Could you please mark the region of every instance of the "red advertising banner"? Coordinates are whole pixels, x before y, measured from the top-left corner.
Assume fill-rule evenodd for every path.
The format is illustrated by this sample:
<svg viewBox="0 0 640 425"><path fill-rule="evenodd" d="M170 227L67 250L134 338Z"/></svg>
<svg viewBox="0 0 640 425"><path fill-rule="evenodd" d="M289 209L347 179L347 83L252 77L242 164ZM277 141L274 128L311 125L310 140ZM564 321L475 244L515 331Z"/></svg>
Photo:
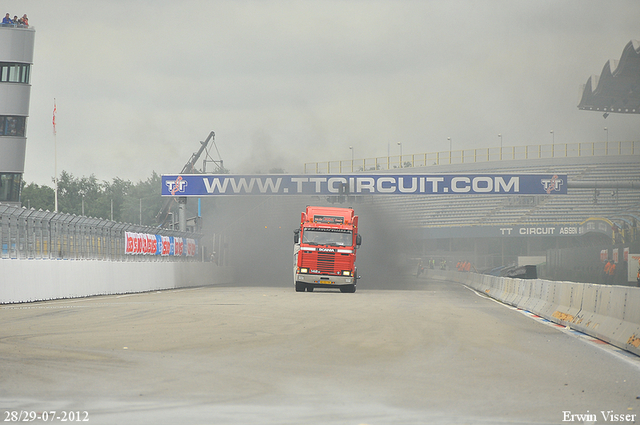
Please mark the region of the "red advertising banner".
<svg viewBox="0 0 640 425"><path fill-rule="evenodd" d="M608 250L605 249L600 251L600 259L603 263L607 261L608 259Z"/></svg>
<svg viewBox="0 0 640 425"><path fill-rule="evenodd" d="M623 260L624 262L628 262L629 252L629 247L625 247L623 253Z"/></svg>
<svg viewBox="0 0 640 425"><path fill-rule="evenodd" d="M192 257L196 255L197 249L197 244L195 240L190 238L173 237L158 235L129 232L125 232L125 254L136 255L150 255L173 256L183 256Z"/></svg>

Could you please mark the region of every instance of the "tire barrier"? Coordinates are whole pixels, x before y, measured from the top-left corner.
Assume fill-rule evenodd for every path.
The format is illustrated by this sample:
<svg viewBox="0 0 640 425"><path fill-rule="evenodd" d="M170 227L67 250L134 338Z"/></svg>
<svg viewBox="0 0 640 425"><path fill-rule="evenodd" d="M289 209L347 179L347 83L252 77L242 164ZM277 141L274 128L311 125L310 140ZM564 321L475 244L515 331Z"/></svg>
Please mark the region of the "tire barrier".
<svg viewBox="0 0 640 425"><path fill-rule="evenodd" d="M569 327L609 343L615 346L640 356L640 288L633 287L548 281L540 279L521 279L507 278L471 273L462 273L455 271L439 271L435 273L427 271L426 278L458 282L501 302L532 313L558 324Z"/></svg>

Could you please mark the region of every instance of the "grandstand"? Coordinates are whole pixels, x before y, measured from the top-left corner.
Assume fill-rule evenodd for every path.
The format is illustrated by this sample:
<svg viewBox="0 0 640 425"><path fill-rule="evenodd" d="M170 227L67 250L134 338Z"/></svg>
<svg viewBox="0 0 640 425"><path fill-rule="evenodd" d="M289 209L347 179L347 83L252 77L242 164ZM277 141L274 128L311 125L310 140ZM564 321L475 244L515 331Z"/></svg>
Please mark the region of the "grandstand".
<svg viewBox="0 0 640 425"><path fill-rule="evenodd" d="M601 217L621 221L617 217L626 212L640 214L640 193L639 189L591 188L570 188L567 195L542 196L526 195L517 196L449 195L433 195L428 197L388 197L372 199L374 203L382 208L395 208L399 203L403 206L396 212L404 224L410 227L421 227L478 226L517 224L528 225L549 224L577 224L591 217ZM570 181L595 182L601 186L606 182L640 181L640 155L618 157L569 159L510 161L495 163L474 164L462 166L446 166L423 168L411 168L412 172L444 173L466 171L494 173L548 173L567 174Z"/></svg>
<svg viewBox="0 0 640 425"><path fill-rule="evenodd" d="M567 194L547 196L531 195L444 195L368 197L365 201L377 209L395 217L408 229L415 255L422 258L444 259L450 264L466 258L471 261L481 270L518 263L520 257L546 257L549 250L576 248L588 246L599 247L592 251L598 253L603 247L619 246L622 253L625 248L640 252L640 152L634 150L633 154L578 157L546 158L451 164L424 167L410 167L406 172L445 173L544 173L567 174L569 182ZM596 256L587 260L597 263L594 270L598 270L600 259Z"/></svg>

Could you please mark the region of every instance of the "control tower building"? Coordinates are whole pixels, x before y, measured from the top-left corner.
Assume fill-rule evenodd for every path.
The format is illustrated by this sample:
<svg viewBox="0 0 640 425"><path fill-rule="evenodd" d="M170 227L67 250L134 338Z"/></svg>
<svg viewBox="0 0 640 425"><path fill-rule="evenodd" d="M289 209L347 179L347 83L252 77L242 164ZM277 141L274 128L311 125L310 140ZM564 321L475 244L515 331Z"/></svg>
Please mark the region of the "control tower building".
<svg viewBox="0 0 640 425"><path fill-rule="evenodd" d="M6 203L20 205L20 191L23 177L25 162L27 127L31 91L30 78L33 60L35 29L10 25L0 25L0 203Z"/></svg>

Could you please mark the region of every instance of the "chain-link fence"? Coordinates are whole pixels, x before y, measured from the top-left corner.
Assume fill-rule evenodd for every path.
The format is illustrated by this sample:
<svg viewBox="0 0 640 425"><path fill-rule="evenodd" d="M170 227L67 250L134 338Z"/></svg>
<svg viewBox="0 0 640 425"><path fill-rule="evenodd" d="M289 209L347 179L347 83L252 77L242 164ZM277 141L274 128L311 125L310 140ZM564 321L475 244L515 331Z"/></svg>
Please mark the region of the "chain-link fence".
<svg viewBox="0 0 640 425"><path fill-rule="evenodd" d="M116 222L104 219L16 207L0 203L0 259L85 259L119 261L192 261L200 259L198 242L204 235L197 233L191 233L155 227ZM158 249L157 252L147 248L134 250L128 249L127 244L131 245L131 234L146 235L141 239L145 244L154 237L173 248L174 241L180 247L188 241L190 246L195 245L195 250L179 249Z"/></svg>

